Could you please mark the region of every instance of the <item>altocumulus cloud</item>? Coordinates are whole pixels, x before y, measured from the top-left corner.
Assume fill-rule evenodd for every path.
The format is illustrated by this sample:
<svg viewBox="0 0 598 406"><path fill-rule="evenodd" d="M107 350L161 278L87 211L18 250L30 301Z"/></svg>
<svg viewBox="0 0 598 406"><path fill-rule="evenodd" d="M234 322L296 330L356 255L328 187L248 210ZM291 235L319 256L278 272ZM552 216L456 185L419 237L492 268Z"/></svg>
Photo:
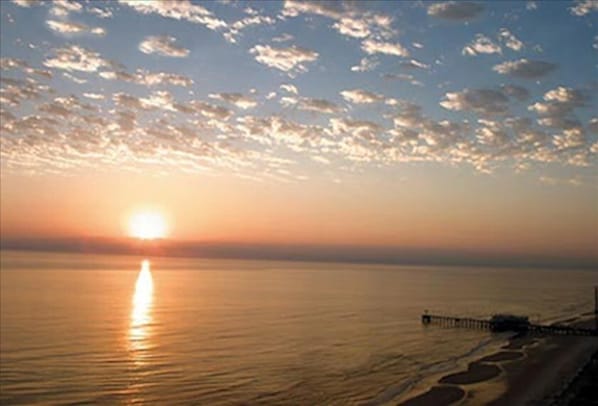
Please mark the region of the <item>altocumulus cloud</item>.
<svg viewBox="0 0 598 406"><path fill-rule="evenodd" d="M54 52L54 56L46 59L43 63L46 67L66 70L71 71L96 72L99 68L110 66L112 64L101 57L99 53L87 49L76 45L72 45L67 47L56 49Z"/></svg>
<svg viewBox="0 0 598 406"><path fill-rule="evenodd" d="M187 0L167 1L149 1L127 0L119 0L119 3L132 8L138 12L144 14L156 14L169 19L183 20L202 25L209 29L214 30L224 28L228 25L223 21L213 16L211 12L199 4L194 4Z"/></svg>
<svg viewBox="0 0 598 406"><path fill-rule="evenodd" d="M506 47L515 51L520 51L524 48L524 44L513 34L506 28L501 28L499 32L499 40L503 41Z"/></svg>
<svg viewBox="0 0 598 406"><path fill-rule="evenodd" d="M99 73L99 76L108 80L120 80L150 87L165 85L188 87L193 84L193 80L186 76L178 74L162 72L152 72L142 69L137 69L135 73L133 74L121 70L119 71L103 71Z"/></svg>
<svg viewBox="0 0 598 406"><path fill-rule="evenodd" d="M549 62L534 60L528 60L524 58L514 61L507 61L494 66L493 70L501 74L505 74L527 79L536 79L544 76L550 73L556 69L557 65Z"/></svg>
<svg viewBox="0 0 598 406"><path fill-rule="evenodd" d="M452 92L446 93L444 100L439 104L446 109L459 111L460 110L472 111L484 115L493 115L506 113L509 108L509 99L506 93L514 94L517 97L525 97L520 93L524 92L524 88L507 87L505 91L493 89L465 89L460 92Z"/></svg>
<svg viewBox="0 0 598 406"><path fill-rule="evenodd" d="M511 166L519 172L536 163L567 166L587 166L596 161L598 122L594 109L591 78L565 75L581 64L581 59L564 59L548 47L542 58L556 63L515 58L502 59L499 55L525 51L530 28L523 23L526 11L520 6L520 25L506 18L492 30L480 34L486 14L496 16L492 3L461 1L426 3L424 7L407 7L398 13L368 9L368 3L289 1L272 6L234 7L234 18L226 21L216 16L232 3L119 0L123 12L105 23L108 30L132 14L149 22L158 21L173 28L168 37L146 34L135 41L143 53L170 57L167 72L139 64L150 59L136 52L113 52L105 43L95 51L86 44L103 41L102 32L91 21L110 16L110 10L93 11L91 2L34 2L15 0L17 6L45 8L49 12L37 13L40 25L62 35L48 37L50 43L28 44L30 52L44 52L42 65L19 51L1 58L0 120L3 168L59 173L86 166L138 170L151 169L193 172L224 168L240 176L286 180L303 179L293 172L310 159L331 164L330 171L352 170L354 165L372 163L374 167L412 162L432 162L450 165L471 165L476 171L489 172L500 166ZM221 41L223 50L231 50L249 77L267 78L253 87L231 87L235 82L193 86L204 77L188 67L187 29L198 30ZM289 26L292 18L302 19L326 38L305 49L291 44L305 40ZM565 18L592 14L595 2L581 1L561 6ZM477 69L467 83L449 91L454 82L451 73ZM557 62L566 67L552 88L536 81L555 71ZM402 23L412 14L430 22L415 30ZM434 41L441 42L445 55L435 60L425 57L425 51L436 47ZM334 57L330 44L352 51L352 59ZM440 21L466 22L480 17L480 24L447 24ZM596 33L590 32L585 47L591 52ZM86 45L59 42L80 36ZM210 80L217 66L200 73ZM74 16L89 17L84 24L70 20ZM313 71L295 81L287 79L309 70ZM122 61L112 61L108 55L124 55ZM424 87L410 93L409 83ZM523 88L519 79L530 79ZM333 73L340 80L327 80ZM380 78L402 81L390 83Z"/></svg>
<svg viewBox="0 0 598 406"><path fill-rule="evenodd" d="M169 36L148 36L139 45L139 50L144 53L149 54L156 54L169 57L175 57L180 58L188 56L190 51L182 47L175 45L176 38Z"/></svg>
<svg viewBox="0 0 598 406"><path fill-rule="evenodd" d="M460 21L468 21L480 15L484 9L484 7L478 3L465 1L448 1L446 2L436 3L429 5L427 11L428 15L449 20Z"/></svg>
<svg viewBox="0 0 598 406"><path fill-rule="evenodd" d="M472 56L480 54L495 54L493 53L501 54L502 50L500 46L492 41L491 39L481 34L477 34L474 40L463 48L462 53L466 55Z"/></svg>
<svg viewBox="0 0 598 406"><path fill-rule="evenodd" d="M598 0L577 0L574 5L570 9L571 13L576 16L584 16L592 12L598 11Z"/></svg>
<svg viewBox="0 0 598 406"><path fill-rule="evenodd" d="M266 45L257 45L249 50L251 54L253 54L258 62L273 68L286 72L307 72L306 62L307 63L316 61L319 55L317 52L304 48L293 46L286 48L277 48Z"/></svg>
<svg viewBox="0 0 598 406"><path fill-rule="evenodd" d="M362 43L361 49L368 54L381 54L392 55L396 56L405 57L409 56L409 51L400 44L398 43L394 43L379 41L372 39L365 39Z"/></svg>
<svg viewBox="0 0 598 406"><path fill-rule="evenodd" d="M240 109L245 110L250 109L256 107L258 103L252 98L244 95L240 93L217 93L215 94L210 94L209 97L213 99L220 100L231 104L235 106Z"/></svg>
<svg viewBox="0 0 598 406"><path fill-rule="evenodd" d="M65 21L49 20L47 22L48 27L53 31L63 34L80 34L87 33L95 35L102 36L106 34L105 28L97 27L90 27L84 24Z"/></svg>
<svg viewBox="0 0 598 406"><path fill-rule="evenodd" d="M364 90L360 89L354 89L350 90L344 90L340 92L341 96L348 102L356 104L369 104L384 101L385 97L379 94Z"/></svg>
<svg viewBox="0 0 598 406"><path fill-rule="evenodd" d="M296 97L286 96L281 98L280 102L283 106L288 107L296 107L301 110L324 114L333 114L341 112L342 110L339 106L329 100L303 97Z"/></svg>

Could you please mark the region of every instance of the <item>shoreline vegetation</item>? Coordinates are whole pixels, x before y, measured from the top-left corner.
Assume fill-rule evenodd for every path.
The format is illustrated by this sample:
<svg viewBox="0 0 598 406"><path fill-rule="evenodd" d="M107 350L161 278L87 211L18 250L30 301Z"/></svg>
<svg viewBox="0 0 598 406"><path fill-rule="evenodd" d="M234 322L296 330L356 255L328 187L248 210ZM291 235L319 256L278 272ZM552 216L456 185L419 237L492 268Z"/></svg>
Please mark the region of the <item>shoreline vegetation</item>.
<svg viewBox="0 0 598 406"><path fill-rule="evenodd" d="M466 370L451 373L442 377L425 391L400 402L401 406L447 405L455 404L483 403L495 406L501 406L527 404L553 404L558 401L567 400L563 404L590 396L587 385L596 374L598 353L598 340L594 337L554 336L539 334L516 334L497 352L470 362ZM585 314L565 321L570 325L588 328L594 327L594 319L582 318Z"/></svg>

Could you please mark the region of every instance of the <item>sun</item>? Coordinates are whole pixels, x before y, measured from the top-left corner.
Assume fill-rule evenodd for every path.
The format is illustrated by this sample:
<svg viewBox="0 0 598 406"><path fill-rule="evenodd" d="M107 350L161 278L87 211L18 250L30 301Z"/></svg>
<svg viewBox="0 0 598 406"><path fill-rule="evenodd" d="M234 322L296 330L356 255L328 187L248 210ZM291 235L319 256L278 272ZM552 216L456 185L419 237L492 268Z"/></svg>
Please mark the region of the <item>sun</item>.
<svg viewBox="0 0 598 406"><path fill-rule="evenodd" d="M167 226L166 228L166 223L162 215L156 212L145 211L134 214L130 219L129 226L129 234L133 237L144 239L154 239L166 237Z"/></svg>

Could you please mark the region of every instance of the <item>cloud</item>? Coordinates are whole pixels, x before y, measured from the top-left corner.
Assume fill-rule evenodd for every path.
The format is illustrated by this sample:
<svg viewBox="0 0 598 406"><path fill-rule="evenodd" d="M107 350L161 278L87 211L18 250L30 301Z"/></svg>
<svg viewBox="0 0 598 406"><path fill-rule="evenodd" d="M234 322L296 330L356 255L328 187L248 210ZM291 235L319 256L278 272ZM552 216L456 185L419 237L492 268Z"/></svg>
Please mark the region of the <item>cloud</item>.
<svg viewBox="0 0 598 406"><path fill-rule="evenodd" d="M302 13L309 14L313 14L335 19L340 19L344 14L341 3L333 1L324 1L316 0L318 1L292 0L285 0L282 12L282 15L286 17L295 17Z"/></svg>
<svg viewBox="0 0 598 406"><path fill-rule="evenodd" d="M52 6L50 10L50 14L59 17L67 17L72 12L81 12L83 8L81 4L77 2L73 1L63 0L55 0L52 2Z"/></svg>
<svg viewBox="0 0 598 406"><path fill-rule="evenodd" d="M189 56L189 50L175 45L176 39L170 36L148 36L139 45L139 50L146 54L156 54L169 57L175 57L180 58Z"/></svg>
<svg viewBox="0 0 598 406"><path fill-rule="evenodd" d="M94 7L92 7L87 9L90 13L95 15L101 18L111 18L113 15L112 11L108 9L104 8Z"/></svg>
<svg viewBox="0 0 598 406"><path fill-rule="evenodd" d="M107 120L96 114L103 114L91 109L92 115L88 114L88 106L71 97L54 99L51 103L43 104L39 114L20 117L1 112L3 131L20 134L18 143L12 136L3 141L1 153L3 162L7 158L9 167L36 173L65 173L73 168L92 167L113 167L120 171L153 169L163 173L170 171L194 172L207 170L209 166L219 166L237 174L236 168L252 168L256 159L268 159L266 154L235 148L226 142L218 140L214 135L217 130L212 120L190 118L188 122L182 124L170 120L168 115L153 119L141 120L139 113L128 110L126 106L120 106L118 111L112 110L113 119ZM58 115L69 120L54 120L51 115ZM204 140L206 134L214 138L208 142Z"/></svg>
<svg viewBox="0 0 598 406"><path fill-rule="evenodd" d="M100 68L109 66L112 64L101 57L99 53L87 49L76 45L72 45L67 47L56 49L54 51L54 56L44 60L43 64L47 67L60 69L70 71L95 72Z"/></svg>
<svg viewBox="0 0 598 406"><path fill-rule="evenodd" d="M40 5L42 4L41 0L12 0L12 2L16 5L20 7L27 8L34 6Z"/></svg>
<svg viewBox="0 0 598 406"><path fill-rule="evenodd" d="M552 102L578 107L585 105L588 98L582 91L569 88L562 86L560 86L547 92L546 92L543 98L547 101Z"/></svg>
<svg viewBox="0 0 598 406"><path fill-rule="evenodd" d="M255 57L256 61L265 65L285 72L297 73L307 72L306 63L316 61L319 55L317 52L307 49L294 46L286 48L275 48L268 45L257 45L249 50Z"/></svg>
<svg viewBox="0 0 598 406"><path fill-rule="evenodd" d="M13 58L4 57L0 58L0 70L21 69L29 66L26 62L20 59L16 58Z"/></svg>
<svg viewBox="0 0 598 406"><path fill-rule="evenodd" d="M544 116L540 118L536 121L540 126L552 128L557 129L569 129L578 128L581 126L581 122L577 118L570 116L561 115L557 113L558 114L553 115L547 114L540 114Z"/></svg>
<svg viewBox="0 0 598 406"><path fill-rule="evenodd" d="M572 15L579 16L584 16L592 12L598 11L598 0L577 0L574 6L570 7L569 9Z"/></svg>
<svg viewBox="0 0 598 406"><path fill-rule="evenodd" d="M335 20L331 27L340 34L352 38L376 40L387 39L395 36L397 32L392 27L393 17L388 15L380 14L369 11L364 12L358 7L350 2L329 1L293 0L286 0L284 4L282 12L279 18L284 19L288 17L296 17L302 14L309 14L321 16ZM398 52L396 50L388 52ZM387 50L391 48L386 47Z"/></svg>
<svg viewBox="0 0 598 406"><path fill-rule="evenodd" d="M526 100L530 97L530 93L527 89L520 86L512 85L502 85L501 88L502 92L506 95L510 97L513 97L521 101Z"/></svg>
<svg viewBox="0 0 598 406"><path fill-rule="evenodd" d="M244 116L237 119L237 130L249 139L253 140L265 145L278 144L284 144L296 151L302 151L307 147L320 144L322 137L322 131L316 126L307 125L284 119L278 116L262 117L248 116Z"/></svg>
<svg viewBox="0 0 598 406"><path fill-rule="evenodd" d="M50 29L56 32L63 34L80 34L87 33L95 35L102 36L106 34L105 28L97 27L90 27L84 24L70 22L64 21L48 20L47 23Z"/></svg>
<svg viewBox="0 0 598 406"><path fill-rule="evenodd" d="M399 106L399 110L393 118L393 122L395 127L416 128L420 128L425 121L422 107L416 104L402 100L398 100L396 104Z"/></svg>
<svg viewBox="0 0 598 406"><path fill-rule="evenodd" d="M411 59L411 60L403 62L402 61L399 65L400 67L406 69L429 69L430 65L421 62L414 59Z"/></svg>
<svg viewBox="0 0 598 406"><path fill-rule="evenodd" d="M193 84L193 80L183 75L170 73L160 72L150 72L143 70L138 69L135 74L135 82L142 85L151 86L161 85L166 84L175 86L188 87Z"/></svg>
<svg viewBox="0 0 598 406"><path fill-rule="evenodd" d="M363 41L361 46L362 50L371 55L379 53L382 54L398 56L406 57L409 56L408 50L404 48L401 44L397 43L381 42L371 39L367 39Z"/></svg>
<svg viewBox="0 0 598 406"><path fill-rule="evenodd" d="M189 103L190 107L196 112L206 117L211 118L223 120L227 120L233 115L232 111L226 108L219 106L214 105L198 100L194 100Z"/></svg>
<svg viewBox="0 0 598 406"><path fill-rule="evenodd" d="M364 20L351 18L341 18L340 20L333 24L333 28L335 28L340 34L355 38L363 38L367 37L371 33L368 22Z"/></svg>
<svg viewBox="0 0 598 406"><path fill-rule="evenodd" d="M297 87L291 84L282 84L281 86L280 84L280 89L281 89L289 93L296 94L298 94L298 90Z"/></svg>
<svg viewBox="0 0 598 406"><path fill-rule="evenodd" d="M75 83L80 84L86 83L87 81L87 79L80 78L70 74L71 73L65 72L63 72L62 75L64 77Z"/></svg>
<svg viewBox="0 0 598 406"><path fill-rule="evenodd" d="M167 91L162 90L152 91L148 97L144 98L140 98L139 101L141 104L141 108L146 109L159 109L171 111L175 111L176 109L174 105L175 101L173 96Z"/></svg>
<svg viewBox="0 0 598 406"><path fill-rule="evenodd" d="M139 98L128 94L123 92L120 92L113 94L112 99L114 101L115 105L119 107L123 107L134 110L140 110L144 108L144 107Z"/></svg>
<svg viewBox="0 0 598 406"><path fill-rule="evenodd" d="M387 73L381 76L384 77L382 78L389 80L398 80L410 83L411 85L423 87L423 83L416 79L413 75L409 74L401 73L395 74L397 73Z"/></svg>
<svg viewBox="0 0 598 406"><path fill-rule="evenodd" d="M543 97L545 103L538 102L529 106L528 109L544 116L564 116L570 113L575 107L584 107L589 98L579 90L577 90L560 86L545 93Z"/></svg>
<svg viewBox="0 0 598 406"><path fill-rule="evenodd" d="M580 186L583 182L579 179L574 177L572 178L561 178L546 176L541 176L539 179L540 182L544 184L552 186L561 185Z"/></svg>
<svg viewBox="0 0 598 406"><path fill-rule="evenodd" d="M300 165L311 157L326 157L321 162L334 162L330 169L356 168L355 162L370 162L376 167L402 162L435 162L449 165L470 164L479 171L489 171L500 165L522 168L534 162L550 162L578 166L594 162L598 149L594 133L598 132L598 120L590 109L590 91L558 86L527 102L538 90L532 82L522 88L517 78L542 78L557 66L542 70L526 60L499 61L493 71L514 76L485 89L461 88L447 93L450 77L426 83L432 92L446 86L439 101L444 110L432 107L428 117L423 108L398 98L413 98L409 92L387 99L384 87L370 87L364 82L338 88L336 97L320 92L312 99L289 78L249 92L225 86L219 89L212 86L203 98L198 98L190 76L138 69L133 61L123 60L129 67L113 62L96 52L68 44L44 55L47 72L16 58L0 58L0 66L21 79L2 77L0 98L3 106L0 122L2 137L2 159L8 166L25 164L57 170L86 164L102 166L109 162L117 167L134 167L142 162L175 170L194 171L209 163L246 168L258 162L259 167L285 178L294 178L291 163ZM408 56L410 50L419 55L422 44L398 37L390 29L393 20L352 2L322 3L288 1L278 16L279 22L296 13L310 24L322 23L330 35L343 34L345 45L357 46L362 55L348 65L353 72L371 71L381 62L393 64L370 77L402 80L415 84L449 59L423 62ZM320 51L291 46L289 34L247 46L256 62L290 75L314 69L331 60ZM200 15L218 20L207 9L212 3L190 2L124 2L122 13L144 20L167 23L161 17L180 20L183 25ZM504 29L468 38L458 46L457 52L469 41L473 54L521 51L525 45L508 30ZM235 41L248 27L271 24L273 19L243 6L235 9L242 17L219 25L217 30ZM69 95L72 90L44 85L54 68L63 70L58 80L88 81L75 98ZM65 33L83 33L92 28L65 19L49 17L50 30ZM92 13L93 3L80 2L85 12ZM528 109L524 117L513 116L520 107ZM258 111L261 103L267 103L267 116ZM112 89L121 85L130 90L115 93ZM403 84L386 82L386 86L404 88ZM350 76L354 79L369 79L367 74ZM269 27L265 27L267 38L275 35ZM334 67L329 72L343 73L342 68ZM373 108L378 114L362 116ZM379 55L399 56L394 61ZM45 44L35 44L41 52ZM179 47L172 39L168 45Z"/></svg>
<svg viewBox="0 0 598 406"><path fill-rule="evenodd" d="M457 21L468 21L478 16L485 9L482 5L477 3L465 1L446 1L448 2L435 3L429 6L427 10L428 15L440 18Z"/></svg>
<svg viewBox="0 0 598 406"><path fill-rule="evenodd" d="M227 23L215 17L205 8L198 4L194 4L187 0L167 1L149 1L127 0L119 0L119 3L130 7L142 14L156 14L169 19L183 20L202 25L211 30L215 30L227 27Z"/></svg>
<svg viewBox="0 0 598 406"><path fill-rule="evenodd" d="M213 99L224 101L228 103L232 104L241 109L245 110L256 107L257 103L255 100L240 93L218 93L216 94L210 94L209 97Z"/></svg>
<svg viewBox="0 0 598 406"><path fill-rule="evenodd" d="M52 117L59 116L63 118L67 118L78 113L78 110L84 109L88 111L93 111L95 107L81 102L76 96L72 95L68 97L55 97L52 102L43 104L38 107L39 111L47 113Z"/></svg>
<svg viewBox="0 0 598 406"><path fill-rule="evenodd" d="M283 97L281 100L281 104L287 107L292 106L296 107L301 110L325 114L334 114L342 111L342 109L334 103L324 99L305 98L305 97L300 98L292 97Z"/></svg>
<svg viewBox="0 0 598 406"><path fill-rule="evenodd" d="M120 80L146 86L172 85L173 86L189 87L193 84L193 80L185 76L177 74L161 72L151 72L139 69L133 74L122 71L103 71L99 73L99 76L107 80Z"/></svg>
<svg viewBox="0 0 598 406"><path fill-rule="evenodd" d="M499 32L499 39L504 43L506 47L515 51L520 51L524 48L524 44L517 38L509 30L505 28L501 28Z"/></svg>
<svg viewBox="0 0 598 406"><path fill-rule="evenodd" d="M274 24L276 20L274 18L267 16L263 16L255 14L244 18L233 23L229 25L227 32L223 34L226 40L231 43L237 43L237 37L241 35L241 31L245 29L250 26L261 25L265 24L270 25Z"/></svg>
<svg viewBox="0 0 598 406"><path fill-rule="evenodd" d="M575 108L584 107L588 104L589 98L584 92L574 89L560 86L545 93L543 97L545 102L537 102L529 106L527 109L534 112L543 117L538 120L539 125L553 128L570 129L582 126L578 119L572 114Z"/></svg>
<svg viewBox="0 0 598 406"><path fill-rule="evenodd" d="M505 130L500 123L490 120L484 120L482 119L477 121L483 126L476 128L476 137L480 144L496 148L501 148L510 143L510 138Z"/></svg>
<svg viewBox="0 0 598 406"><path fill-rule="evenodd" d="M14 79L2 76L0 80L1 87L0 92L0 104L13 107L19 106L22 102L30 100L36 100L41 98L52 91L53 91L49 86L41 84L30 78L26 80L18 79Z"/></svg>
<svg viewBox="0 0 598 406"><path fill-rule="evenodd" d="M348 102L355 104L369 104L384 101L385 97L379 94L364 90L360 89L355 89L351 90L345 90L340 92L341 96Z"/></svg>
<svg viewBox="0 0 598 406"><path fill-rule="evenodd" d="M480 54L501 54L502 50L500 46L492 41L491 39L481 34L477 34L474 40L463 48L462 53L464 55L474 56Z"/></svg>
<svg viewBox="0 0 598 406"><path fill-rule="evenodd" d="M576 127L572 127L574 128L563 129L562 134L555 135L553 138L553 143L557 149L563 150L570 149L579 148L584 146L586 142L586 138L583 129Z"/></svg>
<svg viewBox="0 0 598 406"><path fill-rule="evenodd" d="M552 63L534 60L521 59L516 61L507 61L493 67L493 70L501 74L505 74L526 79L536 79L544 76L550 73L556 69L557 65Z"/></svg>
<svg viewBox="0 0 598 406"><path fill-rule="evenodd" d="M324 99L302 98L299 103L299 108L303 110L321 113L326 114L334 114L343 110L334 103Z"/></svg>
<svg viewBox="0 0 598 406"><path fill-rule="evenodd" d="M352 38L364 39L368 37L372 39L386 39L394 37L398 32L392 28L393 18L389 15L370 13L372 12L357 12L354 7L351 11L346 11L342 17L341 17L331 26L342 35Z"/></svg>
<svg viewBox="0 0 598 406"><path fill-rule="evenodd" d="M377 123L366 120L357 120L338 118L330 118L330 132L334 135L340 136L344 135L348 135L351 137L372 140L376 139L377 135L384 131L384 128Z"/></svg>
<svg viewBox="0 0 598 406"><path fill-rule="evenodd" d="M2 57L0 60L0 70L11 70L13 69L22 71L26 74L34 74L42 77L50 80L53 76L51 71L47 70L33 68L26 62L20 59L16 58L12 58Z"/></svg>
<svg viewBox="0 0 598 406"><path fill-rule="evenodd" d="M379 64L379 62L371 58L361 58L359 65L353 66L351 67L351 71L356 72L365 72L370 71L376 68Z"/></svg>
<svg viewBox="0 0 598 406"><path fill-rule="evenodd" d="M450 92L445 94L445 99L439 103L444 108L457 111L471 111L485 115L491 115L502 114L508 111L508 106L509 98L503 92L492 89L465 89L460 92Z"/></svg>
<svg viewBox="0 0 598 406"><path fill-rule="evenodd" d="M280 35L271 39L272 42L279 43L286 42L294 39L294 36L290 34L286 33L284 33Z"/></svg>
<svg viewBox="0 0 598 406"><path fill-rule="evenodd" d="M94 100L102 100L105 98L104 95L96 93L86 93L87 92L83 93L84 98L85 97Z"/></svg>
<svg viewBox="0 0 598 406"><path fill-rule="evenodd" d="M265 117L243 116L231 122L234 111L199 100L180 102L169 92L158 90L144 97L119 92L104 101L102 93L85 93L83 97L99 105L87 105L73 96L54 96L50 102L42 104L34 116L21 117L3 110L0 122L3 133L21 135L23 142L11 142L12 137L3 138L2 158L14 166L25 165L60 171L89 164L112 165L123 170L146 163L154 168L188 171L205 170L205 165L246 168L257 162L285 178L294 177L288 160L250 149L255 142L268 146L284 146L294 153L309 157L326 155L326 161L342 159L354 162L371 162L382 165L398 162L441 162L447 164L470 164L479 171L488 172L503 161L522 169L532 162L559 162L569 165L587 165L591 160L591 142L579 127L548 136L534 128L533 121L527 118L509 117L502 119L482 118L472 123L430 119L424 115L421 106L392 98L394 128L388 128L376 121L331 117L327 126L309 125L276 116ZM280 103L302 110L326 114L343 111L329 100L299 97L290 92ZM545 93L545 103L587 103L572 91L557 89ZM2 79L2 98L9 94L8 87L22 96L28 96L22 91L30 82ZM487 104L466 97L461 108L474 111L487 109L497 97L481 97ZM507 85L493 90L514 98L525 93L523 88L507 90ZM238 101L240 97L229 97L219 93L214 99ZM46 86L45 91L38 89L37 97L45 97L49 90ZM20 64L3 61L3 67ZM106 111L113 119L106 119Z"/></svg>

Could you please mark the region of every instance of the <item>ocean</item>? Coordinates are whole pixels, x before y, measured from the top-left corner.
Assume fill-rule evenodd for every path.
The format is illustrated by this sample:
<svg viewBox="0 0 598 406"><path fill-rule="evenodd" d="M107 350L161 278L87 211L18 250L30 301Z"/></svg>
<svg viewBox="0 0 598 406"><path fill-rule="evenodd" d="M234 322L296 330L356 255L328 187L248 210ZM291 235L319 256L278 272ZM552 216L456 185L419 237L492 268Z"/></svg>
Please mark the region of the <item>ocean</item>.
<svg viewBox="0 0 598 406"><path fill-rule="evenodd" d="M146 403L151 404L383 404L396 401L427 385L439 375L461 367L474 358L497 349L507 337L482 331L421 325L420 317L423 311L482 318L501 311L529 315L533 321L550 322L593 310L593 285L598 284L598 272L585 270L377 265L360 264L165 258L1 251L0 274L0 404Z"/></svg>

